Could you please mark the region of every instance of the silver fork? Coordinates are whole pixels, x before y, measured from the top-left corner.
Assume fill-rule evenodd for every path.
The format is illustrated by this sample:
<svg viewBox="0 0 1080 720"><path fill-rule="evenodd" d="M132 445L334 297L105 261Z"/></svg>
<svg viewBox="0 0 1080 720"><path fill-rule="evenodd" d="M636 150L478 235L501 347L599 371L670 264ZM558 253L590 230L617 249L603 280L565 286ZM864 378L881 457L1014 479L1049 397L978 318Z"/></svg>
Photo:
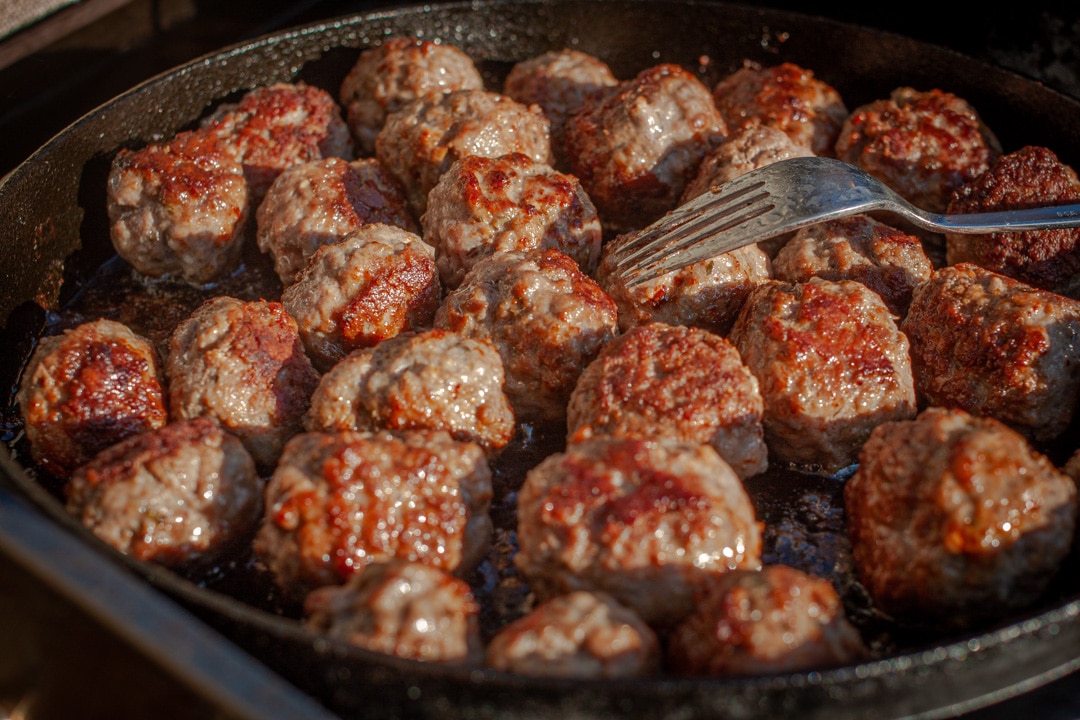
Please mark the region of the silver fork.
<svg viewBox="0 0 1080 720"><path fill-rule="evenodd" d="M1080 227L1080 203L1009 211L968 214L937 214L918 209L875 178L851 164L830 158L813 157L782 160L745 174L695 198L662 217L620 246L614 253L615 272L621 275L629 287L644 283L662 275L749 244L797 230L802 227L840 217L874 211L890 211L927 230L945 233L984 233L1056 228Z"/></svg>

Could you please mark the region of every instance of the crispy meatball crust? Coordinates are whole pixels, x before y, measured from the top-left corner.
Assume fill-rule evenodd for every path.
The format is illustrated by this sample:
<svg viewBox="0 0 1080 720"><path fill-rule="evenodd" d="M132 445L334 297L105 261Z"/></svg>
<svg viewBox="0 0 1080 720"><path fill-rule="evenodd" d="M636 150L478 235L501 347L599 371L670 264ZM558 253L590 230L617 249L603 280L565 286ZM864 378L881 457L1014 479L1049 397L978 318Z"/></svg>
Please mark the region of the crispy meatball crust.
<svg viewBox="0 0 1080 720"><path fill-rule="evenodd" d="M1071 547L1077 514L1077 493L1074 481L1051 464L1020 435L995 419L975 417L962 410L930 407L913 420L886 423L875 429L859 456L860 466L844 487L845 506L855 569L877 607L905 622L949 628L970 627L1029 605L1043 592Z"/></svg>

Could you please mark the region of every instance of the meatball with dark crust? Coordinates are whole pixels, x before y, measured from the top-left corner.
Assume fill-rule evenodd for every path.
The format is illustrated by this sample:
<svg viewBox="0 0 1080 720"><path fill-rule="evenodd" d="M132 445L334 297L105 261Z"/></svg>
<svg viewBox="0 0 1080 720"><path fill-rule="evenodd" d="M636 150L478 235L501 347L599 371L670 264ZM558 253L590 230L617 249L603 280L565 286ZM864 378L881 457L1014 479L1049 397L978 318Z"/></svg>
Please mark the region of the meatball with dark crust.
<svg viewBox="0 0 1080 720"><path fill-rule="evenodd" d="M711 444L742 479L764 472L768 465L763 426L763 403L757 380L742 361L734 345L721 336L697 328L651 323L633 328L605 345L596 359L582 373L572 393L567 412L568 437L572 443L600 435L671 439Z"/></svg>
<svg viewBox="0 0 1080 720"><path fill-rule="evenodd" d="M132 557L183 570L206 569L248 545L262 516L263 484L256 471L254 461L238 439L208 417L176 421L129 438L107 448L75 471L65 487L66 509L105 543Z"/></svg>
<svg viewBox="0 0 1080 720"><path fill-rule="evenodd" d="M65 477L105 448L129 437L164 425L168 419L167 397L158 353L151 342L121 323L99 318L41 339L21 377L16 397L34 461L56 476Z"/></svg>
<svg viewBox="0 0 1080 720"><path fill-rule="evenodd" d="M844 496L854 567L877 608L904 622L943 628L965 628L1005 616L1009 611L1027 607L1045 590L1072 546L1077 513L1076 484L1020 435L995 419L975 417L962 410L930 407L913 420L883 424L875 430L861 452L859 468L846 484Z"/></svg>
<svg viewBox="0 0 1080 720"><path fill-rule="evenodd" d="M692 613L672 631L667 648L668 666L679 675L745 676L818 670L858 662L868 658L869 651L858 631L845 615L844 605L833 586L826 580L785 565L769 565L759 571L735 570L719 576L702 591Z"/></svg>
<svg viewBox="0 0 1080 720"><path fill-rule="evenodd" d="M968 263L937 269L930 280L915 288L912 304L900 328L908 336L916 388L922 405L938 405L961 408L976 415L996 417L1033 440L1044 441L1058 437L1069 424L1077 406L1080 389L1080 302L1046 291Z"/></svg>
<svg viewBox="0 0 1080 720"><path fill-rule="evenodd" d="M946 259L949 265L971 262L1039 288L1080 299L1080 227L1019 232L1005 232L980 235L946 234ZM958 189L948 207L949 214L1008 211L1031 207L1080 202L1080 182L1074 169L1062 163L1054 152L1042 146L1028 146L1002 156L984 173Z"/></svg>

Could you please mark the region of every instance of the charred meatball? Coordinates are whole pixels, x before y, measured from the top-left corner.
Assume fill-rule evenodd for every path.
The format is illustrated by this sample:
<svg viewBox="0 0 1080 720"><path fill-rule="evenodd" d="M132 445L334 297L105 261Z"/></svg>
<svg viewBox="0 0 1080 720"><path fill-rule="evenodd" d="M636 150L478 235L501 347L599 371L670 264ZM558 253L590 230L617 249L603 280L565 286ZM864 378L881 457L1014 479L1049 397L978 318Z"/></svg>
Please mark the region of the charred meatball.
<svg viewBox="0 0 1080 720"><path fill-rule="evenodd" d="M443 296L433 250L416 235L399 227L381 224L368 224L347 235L339 242L320 247L312 256L307 267L283 293L281 302L295 321L308 354L316 368L324 372L353 350L373 346L404 331L429 328Z"/></svg>
<svg viewBox="0 0 1080 720"><path fill-rule="evenodd" d="M250 455L236 437L224 431L216 421L206 418L176 421L129 438L104 450L74 472L65 488L67 510L104 542L131 557L182 570L206 569L248 545L262 516L263 485Z"/></svg>
<svg viewBox="0 0 1080 720"><path fill-rule="evenodd" d="M884 421L910 418L916 413L916 398L907 341L881 297L859 282L812 279L804 283L793 284L774 280L751 293L729 336L744 361L757 378L764 401L764 430L770 459L809 471L831 474L850 466L873 428Z"/></svg>
<svg viewBox="0 0 1080 720"><path fill-rule="evenodd" d="M968 263L937 269L930 280L916 288L909 312L900 327L908 337L916 388L922 404L958 407L977 415L994 416L1031 439L1042 441L1057 437L1066 429L1074 413L1080 390L1080 302L1046 291Z"/></svg>
<svg viewBox="0 0 1080 720"><path fill-rule="evenodd" d="M98 318L40 340L20 380L17 400L34 461L56 476L65 477L102 450L129 437L163 426L168 420L167 398L158 354L151 342L120 322Z"/></svg>
<svg viewBox="0 0 1080 720"><path fill-rule="evenodd" d="M711 444L742 479L764 472L767 467L767 452L763 435L763 402L756 378L743 363L734 345L724 338L701 329L652 323L630 329L603 347L599 355L580 376L571 396L566 417L570 441L579 441L597 435L674 439L688 443L697 442Z"/></svg>
<svg viewBox="0 0 1080 720"><path fill-rule="evenodd" d="M664 627L678 621L692 609L694 591L716 574L740 567L756 568L760 565L761 531L752 503L737 475L709 444L606 436L573 444L550 456L529 471L518 496L518 553L515 562L541 600L578 589L607 592L651 624Z"/></svg>
<svg viewBox="0 0 1080 720"><path fill-rule="evenodd" d="M855 570L878 608L903 622L949 628L969 627L1004 616L1008 611L1026 607L1042 594L1071 547L1077 514L1077 493L1074 481L1051 464L1019 434L993 418L980 418L958 409L930 407L913 420L887 423L877 427L861 452L859 468L846 484L844 497Z"/></svg>

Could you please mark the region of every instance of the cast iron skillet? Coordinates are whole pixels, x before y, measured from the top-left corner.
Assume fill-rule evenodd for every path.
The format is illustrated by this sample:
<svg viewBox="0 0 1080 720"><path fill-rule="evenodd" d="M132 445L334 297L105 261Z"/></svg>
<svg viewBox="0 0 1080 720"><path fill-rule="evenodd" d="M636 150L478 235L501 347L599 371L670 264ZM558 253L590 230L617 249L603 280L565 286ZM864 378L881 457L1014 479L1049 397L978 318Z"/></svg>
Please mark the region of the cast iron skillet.
<svg viewBox="0 0 1080 720"><path fill-rule="evenodd" d="M360 49L389 35L419 35L456 44L477 59L494 90L513 62L556 47L574 47L604 58L621 78L657 62L677 62L697 69L709 84L749 59L769 65L788 60L810 68L840 91L851 109L903 85L951 90L973 102L1008 151L1030 143L1048 146L1073 167L1080 161L1080 103L1026 79L935 46L806 15L705 1L623 0L479 0L475 2L402 7L351 16L278 33L216 53L149 80L78 120L0 182L0 234L5 262L0 265L0 316L5 322L0 374L11 388L50 311L67 303L113 253L106 231L104 188L109 159L120 146L139 146L190 126L215 104L259 84L300 79L335 91ZM319 640L288 619L107 550L74 522L22 461L14 422L8 419L8 441L0 454L2 475L50 517L190 609L276 671L344 717L489 717L674 718L827 717L850 713L863 717L944 716L981 706L1059 677L1080 666L1080 582L1072 559L1047 597L1030 611L974 634L904 642L866 664L823 671L726 680L657 679L630 681L543 680L403 661ZM762 514L800 535L773 541L773 552L784 561L829 563L837 558L815 541L813 527L821 507L791 511L814 493L797 495L782 486L763 489Z"/></svg>

